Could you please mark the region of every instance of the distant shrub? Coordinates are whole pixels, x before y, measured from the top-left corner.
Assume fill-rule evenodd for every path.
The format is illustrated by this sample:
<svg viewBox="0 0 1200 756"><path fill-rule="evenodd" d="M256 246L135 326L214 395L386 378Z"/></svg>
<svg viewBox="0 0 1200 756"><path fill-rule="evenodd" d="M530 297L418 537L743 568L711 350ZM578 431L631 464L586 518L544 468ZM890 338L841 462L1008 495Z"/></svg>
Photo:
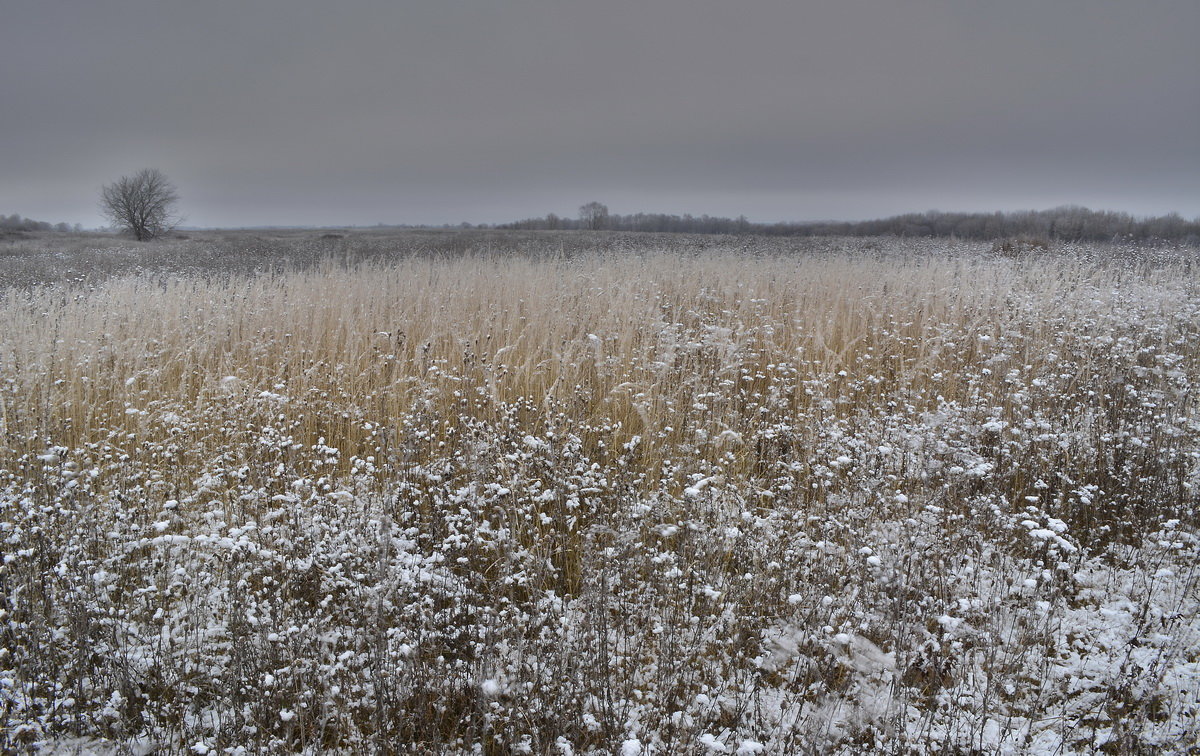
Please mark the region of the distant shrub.
<svg viewBox="0 0 1200 756"><path fill-rule="evenodd" d="M1035 253L1048 252L1051 248L1050 242L1044 239L1025 237L999 240L993 243L992 248L993 253L1009 256L1017 256Z"/></svg>

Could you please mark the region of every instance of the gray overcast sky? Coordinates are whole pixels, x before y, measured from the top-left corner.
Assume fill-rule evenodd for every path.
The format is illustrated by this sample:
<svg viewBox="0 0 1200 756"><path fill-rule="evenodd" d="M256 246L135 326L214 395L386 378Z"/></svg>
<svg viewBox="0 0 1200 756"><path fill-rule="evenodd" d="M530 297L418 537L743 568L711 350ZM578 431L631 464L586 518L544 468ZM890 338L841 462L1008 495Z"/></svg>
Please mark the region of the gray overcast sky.
<svg viewBox="0 0 1200 756"><path fill-rule="evenodd" d="M745 216L758 221L869 218L910 211L1025 209L1071 204L1149 214L1200 215L1200 3L1195 0L719 0L432 0L425 2L154 0L6 0L0 10L0 213L96 226L99 186L142 167L159 167L177 184L189 224L202 226L497 222L553 212L573 216L581 203L598 199L620 214L639 211Z"/></svg>

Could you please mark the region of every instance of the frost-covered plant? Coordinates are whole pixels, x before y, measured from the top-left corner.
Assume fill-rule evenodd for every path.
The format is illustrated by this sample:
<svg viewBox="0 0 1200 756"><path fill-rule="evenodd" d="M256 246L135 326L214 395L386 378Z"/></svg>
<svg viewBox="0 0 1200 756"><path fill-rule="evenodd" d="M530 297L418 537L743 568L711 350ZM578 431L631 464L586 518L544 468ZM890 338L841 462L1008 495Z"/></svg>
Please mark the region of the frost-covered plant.
<svg viewBox="0 0 1200 756"><path fill-rule="evenodd" d="M930 242L874 243L805 255L683 249L578 255L417 257L218 280L145 275L109 280L93 290L7 290L0 311L8 328L0 345L0 639L1 749L110 743L191 752L412 750L552 753L964 751L1166 751L1196 738L1200 679L1197 370L1200 300L1191 267L1058 258L1004 259Z"/></svg>

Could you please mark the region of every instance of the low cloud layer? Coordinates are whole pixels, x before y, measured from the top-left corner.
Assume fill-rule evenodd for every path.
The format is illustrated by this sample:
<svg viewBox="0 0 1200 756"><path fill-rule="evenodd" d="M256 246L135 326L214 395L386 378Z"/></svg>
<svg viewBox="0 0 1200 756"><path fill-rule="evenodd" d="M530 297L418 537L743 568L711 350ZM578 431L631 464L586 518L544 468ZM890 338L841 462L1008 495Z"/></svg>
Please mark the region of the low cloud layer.
<svg viewBox="0 0 1200 756"><path fill-rule="evenodd" d="M1139 4L1098 0L969 4L940 0L849 0L837 3L665 1L576 4L556 2L322 3L292 0L248 3L130 2L82 4L18 0L7 5L0 31L0 212L97 225L96 197L101 184L144 166L159 167L177 183L189 221L197 226L495 222L551 212L572 215L580 203L597 198L615 210L745 215L755 220L854 219L922 209L975 210L1034 208L1070 203L1149 214L1200 215L1200 49L1194 42L1200 11L1194 0L1165 0Z"/></svg>

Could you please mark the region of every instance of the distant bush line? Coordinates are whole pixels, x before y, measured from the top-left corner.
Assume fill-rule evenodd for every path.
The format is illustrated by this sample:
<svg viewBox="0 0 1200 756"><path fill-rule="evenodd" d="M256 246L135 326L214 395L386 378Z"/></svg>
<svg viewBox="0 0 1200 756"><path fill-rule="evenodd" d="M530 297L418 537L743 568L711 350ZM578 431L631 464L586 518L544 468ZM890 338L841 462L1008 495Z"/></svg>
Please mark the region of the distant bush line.
<svg viewBox="0 0 1200 756"><path fill-rule="evenodd" d="M22 218L18 213L7 216L0 214L0 232L45 231L54 231L65 232L82 230L80 224L71 225L64 222L54 224L44 221L39 221L28 218Z"/></svg>
<svg viewBox="0 0 1200 756"><path fill-rule="evenodd" d="M698 233L707 234L760 234L786 236L861 236L940 237L985 241L1015 237L1069 242L1152 241L1182 242L1192 244L1200 243L1200 218L1188 221L1177 213L1140 219L1127 213L1093 210L1072 205L1041 211L978 213L927 212L905 214L883 219L854 222L828 222L752 223L743 216L735 219L721 217L638 213L628 215L604 214L599 227L607 230ZM551 214L545 217L529 219L496 226L501 229L532 230L563 230L598 227L595 215L580 219L564 218Z"/></svg>

